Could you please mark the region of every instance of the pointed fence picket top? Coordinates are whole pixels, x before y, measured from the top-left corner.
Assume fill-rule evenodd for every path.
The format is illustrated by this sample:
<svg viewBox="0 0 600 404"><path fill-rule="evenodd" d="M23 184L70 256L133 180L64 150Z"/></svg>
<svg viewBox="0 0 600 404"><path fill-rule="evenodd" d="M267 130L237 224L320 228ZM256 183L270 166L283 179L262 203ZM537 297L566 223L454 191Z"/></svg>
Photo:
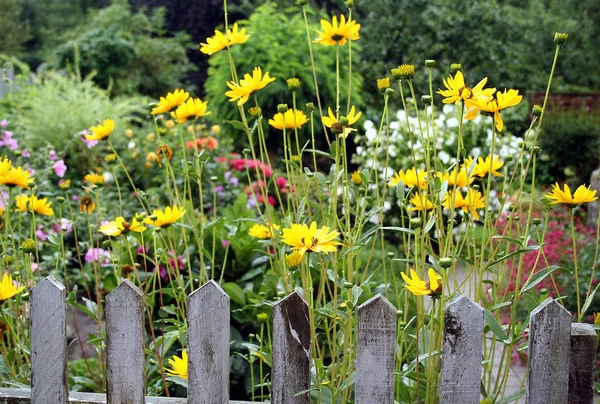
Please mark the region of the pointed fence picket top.
<svg viewBox="0 0 600 404"><path fill-rule="evenodd" d="M106 296L107 369L107 404L136 404L143 403L145 394L144 369L144 339L143 316L143 294L140 289L128 280L124 280L119 286Z"/></svg>
<svg viewBox="0 0 600 404"><path fill-rule="evenodd" d="M394 375L395 353L397 326L397 310L383 295L376 295L358 307L358 319L356 357L356 371L355 400L356 404L368 404L372 403L385 404L394 404Z"/></svg>
<svg viewBox="0 0 600 404"><path fill-rule="evenodd" d="M480 305L461 295L452 301L446 304L444 318L444 329L442 349L442 370L440 392L440 403L458 403L473 404L480 403L481 368L483 353L484 312Z"/></svg>
<svg viewBox="0 0 600 404"><path fill-rule="evenodd" d="M580 323L573 323L571 327L571 337L569 377L568 400L568 404L593 404L594 400L594 388L595 370L596 352L598 344L598 335L591 325Z"/></svg>
<svg viewBox="0 0 600 404"><path fill-rule="evenodd" d="M230 345L230 298L222 288L214 281L210 280L187 297L189 303L188 320L188 402L196 404L229 404L229 367Z"/></svg>
<svg viewBox="0 0 600 404"><path fill-rule="evenodd" d="M31 379L32 383L31 402L35 404L63 404L68 402L67 361L66 320L66 288L52 276L48 276L31 290L31 314L30 318L31 332Z"/></svg>
<svg viewBox="0 0 600 404"><path fill-rule="evenodd" d="M551 298L548 298L530 313L528 381L526 392L528 404L562 404L567 403L568 393L568 378L571 326L571 316L567 310Z"/></svg>
<svg viewBox="0 0 600 404"><path fill-rule="evenodd" d="M295 395L310 388L310 354L311 348L310 325L308 306L299 293L295 291L273 306L273 341L271 390L272 392L272 404L308 404L311 400L308 392L299 395Z"/></svg>

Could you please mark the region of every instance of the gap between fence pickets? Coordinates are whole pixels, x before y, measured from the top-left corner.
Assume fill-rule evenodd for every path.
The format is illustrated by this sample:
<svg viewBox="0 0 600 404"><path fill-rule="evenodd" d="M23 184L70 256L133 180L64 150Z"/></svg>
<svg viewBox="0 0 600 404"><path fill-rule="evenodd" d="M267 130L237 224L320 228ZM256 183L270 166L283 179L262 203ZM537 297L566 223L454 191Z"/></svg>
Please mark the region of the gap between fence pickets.
<svg viewBox="0 0 600 404"><path fill-rule="evenodd" d="M530 322L528 403L593 403L594 362L598 337L590 325L571 323L570 313L549 297L532 312ZM108 398L101 394L67 393L65 316L66 296L65 286L49 275L31 290L31 320L32 392L25 389L0 389L0 404L24 402L30 397L32 403L104 403ZM458 296L446 306L442 352L441 403L478 402L483 346L483 309L465 296ZM273 331L272 404L305 404L310 402L310 356L311 336L307 303L298 292L294 292L273 306ZM355 386L357 403L393 403L394 358L396 319L394 306L382 296L378 295L358 307L357 381ZM118 404L141 403L144 391L143 356L143 293L127 279L107 296L107 368L115 375L127 365L132 377L127 383L109 383L108 395L117 391ZM193 323L190 328L190 345L199 355L191 355L189 368L199 370L190 374L190 385L206 383L206 379L195 381L198 375L212 372L220 375L212 381L219 384L208 402L229 403L243 403L228 400L229 297L214 281L210 281L189 296L191 306L188 321ZM367 395L361 394L370 389L361 387L367 381L373 379L373 362L381 364L375 371L381 384ZM208 324L211 313L216 312L222 327L203 334L203 324ZM187 399L146 397L146 403L184 403ZM189 390L189 402L207 402L206 394L202 400ZM129 354L119 351L115 344L128 346ZM137 362L130 358L130 354L137 355ZM123 318L114 318L113 312Z"/></svg>

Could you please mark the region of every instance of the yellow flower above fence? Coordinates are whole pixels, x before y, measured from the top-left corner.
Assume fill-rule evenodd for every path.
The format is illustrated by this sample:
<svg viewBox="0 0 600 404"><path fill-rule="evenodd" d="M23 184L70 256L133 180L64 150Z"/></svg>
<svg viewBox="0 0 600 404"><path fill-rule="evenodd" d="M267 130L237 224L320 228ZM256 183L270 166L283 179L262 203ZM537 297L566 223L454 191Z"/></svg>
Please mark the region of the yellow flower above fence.
<svg viewBox="0 0 600 404"><path fill-rule="evenodd" d="M187 380L188 378L188 355L186 350L183 350L181 358L175 355L168 360L171 369L165 369L167 374L171 376L180 377Z"/></svg>
<svg viewBox="0 0 600 404"><path fill-rule="evenodd" d="M206 43L201 43L200 51L205 54L211 55L220 51L228 48L235 44L244 44L249 38L251 36L246 34L246 28L242 28L238 30L238 25L234 22L233 28L228 30L224 35L220 30L215 30L215 35L206 39Z"/></svg>
<svg viewBox="0 0 600 404"><path fill-rule="evenodd" d="M173 224L182 217L183 217L186 212L183 208L179 208L176 204L173 207L167 206L164 211L158 210L153 210L152 215L144 219L144 223L153 225L157 227L166 228Z"/></svg>
<svg viewBox="0 0 600 404"><path fill-rule="evenodd" d="M472 88L465 85L464 77L461 71L457 71L454 77L450 76L446 79L442 79L446 90L439 89L437 93L445 97L442 103L450 104L452 103L457 104L462 101L478 99L489 100L497 89L493 88L483 89L487 82L487 78L482 79L476 86Z"/></svg>
<svg viewBox="0 0 600 404"><path fill-rule="evenodd" d="M561 189L558 183L552 184L552 191L546 194L545 197L551 200L550 204L555 204L562 203L572 208L582 203L586 203L593 202L599 198L595 196L597 191L583 185L578 187L573 194L567 184L564 184L564 190Z"/></svg>
<svg viewBox="0 0 600 404"><path fill-rule="evenodd" d="M231 81L226 84L231 89L224 94L230 98L230 102L234 102L237 101L237 105L242 105L246 103L250 95L263 88L270 83L276 80L276 78L271 78L268 71L263 76L261 67L255 67L253 70L252 76L246 72L243 79L239 81L239 84Z"/></svg>
<svg viewBox="0 0 600 404"><path fill-rule="evenodd" d="M292 109L288 109L285 113L278 113L273 116L274 117L267 122L273 127L280 130L287 129L292 129L301 128L301 126L308 122L307 116L301 111Z"/></svg>
<svg viewBox="0 0 600 404"><path fill-rule="evenodd" d="M410 272L410 279L404 272L400 272L402 277L406 283L405 287L416 296L420 296L429 295L433 297L439 296L442 292L441 277L435 273L434 268L429 268L428 272L429 280L428 282L420 279L415 271L411 267Z"/></svg>
<svg viewBox="0 0 600 404"><path fill-rule="evenodd" d="M207 103L198 98L189 98L186 102L182 103L174 112L171 112L171 117L176 118L179 123L183 123L187 122L191 118L199 118L211 114L211 112L207 110ZM172 122L171 120L166 122Z"/></svg>
<svg viewBox="0 0 600 404"><path fill-rule="evenodd" d="M91 127L92 134L85 136L86 140L93 140L98 141L107 138L111 134L114 129L115 125L114 121L110 119L105 119L102 125L99 125Z"/></svg>
<svg viewBox="0 0 600 404"><path fill-rule="evenodd" d="M25 286L18 286L13 283L12 276L6 272L0 282L0 303L6 300L11 298L17 294L24 290Z"/></svg>
<svg viewBox="0 0 600 404"><path fill-rule="evenodd" d="M290 245L293 251L297 251L300 256L303 256L305 252L319 252L328 253L337 251L336 247L342 243L333 240L340 234L336 231L330 231L330 227L325 226L317 229L317 224L313 221L309 227L305 224L292 224L290 228L286 228L282 230L283 234L282 239L283 243Z"/></svg>
<svg viewBox="0 0 600 404"><path fill-rule="evenodd" d="M115 221L111 221L109 224L103 225L100 227L99 231L104 234L108 236L115 237L121 234L126 234L132 231L135 232L142 232L146 230L146 227L141 224L135 217L132 219L131 223L125 221L123 217L119 215Z"/></svg>
<svg viewBox="0 0 600 404"><path fill-rule="evenodd" d="M347 40L358 40L360 37L359 32L360 28L360 24L358 24L353 20L346 21L345 16L341 14L339 24L337 16L333 16L331 24L328 20L321 20L321 25L323 32L318 31L319 37L313 41L328 46L340 45L344 45Z"/></svg>
<svg viewBox="0 0 600 404"><path fill-rule="evenodd" d="M165 97L161 97L159 101L159 105L151 110L151 114L156 115L168 112L177 107L186 101L189 97L189 93L184 90L180 89L176 89L173 93L169 92Z"/></svg>
<svg viewBox="0 0 600 404"><path fill-rule="evenodd" d="M248 233L250 236L255 237L261 239L269 239L273 237L275 231L280 229L280 226L276 224L271 224L267 226L259 224L255 224L249 229Z"/></svg>

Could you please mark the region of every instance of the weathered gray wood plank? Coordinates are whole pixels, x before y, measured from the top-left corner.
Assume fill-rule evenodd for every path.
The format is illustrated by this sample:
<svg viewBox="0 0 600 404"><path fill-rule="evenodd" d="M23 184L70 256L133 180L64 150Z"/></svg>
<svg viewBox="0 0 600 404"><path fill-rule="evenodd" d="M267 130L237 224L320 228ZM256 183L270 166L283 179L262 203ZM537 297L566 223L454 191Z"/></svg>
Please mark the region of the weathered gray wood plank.
<svg viewBox="0 0 600 404"><path fill-rule="evenodd" d="M128 280L125 280L106 297L107 345L107 401L111 404L143 404L145 393L144 369L143 297L141 290Z"/></svg>
<svg viewBox="0 0 600 404"><path fill-rule="evenodd" d="M189 295L188 330L188 402L196 404L227 404L229 400L229 367L230 345L230 298L218 285L215 281L211 280Z"/></svg>
<svg viewBox="0 0 600 404"><path fill-rule="evenodd" d="M31 315L30 319L31 329L31 355L32 369L31 373L32 389L32 403L37 404L63 404L67 402L68 393L67 366L66 317L66 288L52 276L48 276L31 290Z"/></svg>
<svg viewBox="0 0 600 404"><path fill-rule="evenodd" d="M28 389L4 388L0 388L0 404L12 404L31 403L31 391ZM106 395L94 393L70 393L68 403L73 404L107 404ZM177 398L157 397L145 396L146 404L187 404L187 398ZM229 404L251 404L250 402L242 401L230 401Z"/></svg>
<svg viewBox="0 0 600 404"><path fill-rule="evenodd" d="M273 306L273 350L271 388L273 404L309 404L310 397L308 393L295 396L300 392L310 388L310 353L311 347L310 324L307 304L299 293L295 291Z"/></svg>
<svg viewBox="0 0 600 404"><path fill-rule="evenodd" d="M596 352L598 344L598 336L596 332L589 324L577 323L571 324L571 335L570 339L571 343L569 376L568 401L569 404L593 404L594 400L594 388L595 370Z"/></svg>
<svg viewBox="0 0 600 404"><path fill-rule="evenodd" d="M482 307L464 296L458 296L456 299L446 305L445 311L442 353L442 371L440 393L440 403L463 403L467 404L480 402L481 368L483 353L483 342L484 316Z"/></svg>
<svg viewBox="0 0 600 404"><path fill-rule="evenodd" d="M551 298L548 298L532 311L530 318L529 349L528 380L526 391L527 402L531 404L563 404L567 402L568 394L568 377L570 346L571 318L569 312Z"/></svg>
<svg viewBox="0 0 600 404"><path fill-rule="evenodd" d="M368 404L372 403L385 404L394 404L394 372L397 323L397 310L383 295L378 295L368 300L358 307L358 319L356 357L356 377L355 400L356 404Z"/></svg>

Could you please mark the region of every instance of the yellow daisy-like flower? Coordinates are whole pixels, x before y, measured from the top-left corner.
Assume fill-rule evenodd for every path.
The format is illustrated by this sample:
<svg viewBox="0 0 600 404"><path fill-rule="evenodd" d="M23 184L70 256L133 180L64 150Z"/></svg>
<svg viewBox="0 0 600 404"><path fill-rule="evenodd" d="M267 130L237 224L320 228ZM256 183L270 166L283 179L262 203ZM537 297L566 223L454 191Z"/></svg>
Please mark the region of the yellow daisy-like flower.
<svg viewBox="0 0 600 404"><path fill-rule="evenodd" d="M280 226L276 224L272 224L268 226L263 225L259 224L255 224L249 229L248 233L250 236L255 237L261 239L269 239L273 237L275 230L279 230Z"/></svg>
<svg viewBox="0 0 600 404"><path fill-rule="evenodd" d="M502 177L503 175L498 171L504 164L504 162L499 160L499 156L494 156L492 163L491 160L491 156L487 156L485 160L481 157L477 158L477 163L475 164L471 173L471 177L477 176L482 178L486 176L490 173L490 166L492 175ZM466 158L464 162L463 169L469 170L473 163L473 158Z"/></svg>
<svg viewBox="0 0 600 404"><path fill-rule="evenodd" d="M413 206L407 210L414 211L428 211L434 208L433 204L427 197L425 193L414 193L411 198L410 202Z"/></svg>
<svg viewBox="0 0 600 404"><path fill-rule="evenodd" d="M454 191L454 209L460 209L464 212L471 215L476 220L481 219L478 213L478 209L485 208L485 199L480 191L469 189L465 198L459 190ZM452 201L452 194L450 193L446 195L442 205L447 209L451 209Z"/></svg>
<svg viewBox="0 0 600 404"><path fill-rule="evenodd" d="M469 184L473 182L474 178L473 177L469 177L467 171L464 167L459 170L455 167L452 171L448 172L438 172L437 175L442 182L447 182L449 186L465 187Z"/></svg>
<svg viewBox="0 0 600 404"><path fill-rule="evenodd" d="M363 181L360 175L360 171L357 170L353 172L351 177L352 181L355 185L362 185Z"/></svg>
<svg viewBox="0 0 600 404"><path fill-rule="evenodd" d="M0 303L14 296L24 290L25 286L18 286L13 283L12 276L6 272L0 282Z"/></svg>
<svg viewBox="0 0 600 404"><path fill-rule="evenodd" d="M414 168L410 168L405 172L401 170L393 175L390 181L389 186L396 187L401 181L405 187L418 187L422 189L426 189L427 187L426 177L427 173L424 171L420 171Z"/></svg>
<svg viewBox="0 0 600 404"><path fill-rule="evenodd" d="M442 292L441 277L435 273L433 267L428 269L429 282L420 279L414 270L411 267L410 272L410 279L404 272L400 272L402 277L406 283L405 287L416 296L421 296L428 295L435 297L439 296Z"/></svg>
<svg viewBox="0 0 600 404"><path fill-rule="evenodd" d="M86 140L94 140L98 141L107 138L111 134L114 129L115 123L112 119L105 119L102 125L99 125L91 127L92 134L85 136Z"/></svg>
<svg viewBox="0 0 600 404"><path fill-rule="evenodd" d="M238 30L238 25L234 22L233 28L228 30L225 35L220 30L215 30L215 36L207 38L206 43L201 43L200 51L205 54L210 55L219 52L219 51L230 47L235 44L241 44L246 42L250 36L246 34L246 28L242 28Z"/></svg>
<svg viewBox="0 0 600 404"><path fill-rule="evenodd" d="M49 202L47 198L38 199L38 197L34 195L29 197L29 207L36 213L42 215L49 216L53 216L54 212L51 206L52 202Z"/></svg>
<svg viewBox="0 0 600 404"><path fill-rule="evenodd" d="M0 173L0 184L5 185L9 187L19 187L28 189L30 182L31 184L34 180L29 171L24 169L20 167L11 167L3 173Z"/></svg>
<svg viewBox="0 0 600 404"><path fill-rule="evenodd" d="M184 90L180 89L176 89L173 93L169 92L165 97L161 97L159 101L159 105L151 110L151 114L156 115L168 112L177 107L186 101L189 97L189 93Z"/></svg>
<svg viewBox="0 0 600 404"><path fill-rule="evenodd" d="M186 212L183 208L179 208L176 204L173 207L167 206L164 211L158 210L153 210L152 215L144 219L144 223L153 225L157 227L166 228L174 223L182 217L183 217ZM155 221L150 217L156 217Z"/></svg>
<svg viewBox="0 0 600 404"><path fill-rule="evenodd" d="M344 45L347 40L358 40L360 37L359 32L360 28L360 24L358 24L353 20L346 21L345 16L341 14L339 24L338 21L337 16L333 16L331 24L328 20L321 20L321 25L323 32L318 31L319 37L313 41L328 46L340 45Z"/></svg>
<svg viewBox="0 0 600 404"><path fill-rule="evenodd" d="M599 325L600 325L600 312L598 313L594 313L594 324Z"/></svg>
<svg viewBox="0 0 600 404"><path fill-rule="evenodd" d="M141 224L134 216L131 223L125 221L123 217L119 216L113 221L106 225L102 225L99 230L103 234L113 237L115 237L121 234L126 234L132 231L141 233L146 230L146 227Z"/></svg>
<svg viewBox="0 0 600 404"><path fill-rule="evenodd" d="M105 179L104 175L100 174L95 174L91 173L84 176L84 181L86 181L94 185L100 185L104 184L105 180Z"/></svg>
<svg viewBox="0 0 600 404"><path fill-rule="evenodd" d="M290 254L286 254L285 258L286 262L289 267L293 267L297 266L301 263L303 256L297 251L299 250L293 250Z"/></svg>
<svg viewBox="0 0 600 404"><path fill-rule="evenodd" d="M497 91L492 98L483 98L472 100L467 103L467 107L471 108L467 113L465 117L468 120L474 119L480 111L485 115L489 116L493 116L494 120L496 123L496 128L500 133L503 129L503 121L499 112L507 108L518 105L522 99L522 95L519 95L518 90L511 89L503 92Z"/></svg>
<svg viewBox="0 0 600 404"><path fill-rule="evenodd" d="M80 205L80 213L85 213L86 211L88 215L91 215L95 209L95 203L92 198L88 196L85 196L81 198Z"/></svg>
<svg viewBox="0 0 600 404"><path fill-rule="evenodd" d="M317 229L317 224L313 221L309 227L305 224L292 224L290 228L283 229L282 241L291 246L292 250L297 251L300 256L303 256L307 251L312 252L322 252L327 254L337 250L336 246L340 245L341 243L333 240L340 234L336 231L330 231L330 227L325 226Z"/></svg>
<svg viewBox="0 0 600 404"><path fill-rule="evenodd" d="M567 184L564 184L564 190L561 189L558 183L552 184L552 191L545 195L546 198L552 200L549 204L556 204L561 203L573 208L582 203L588 203L597 200L596 193L597 191L583 185L578 187L573 194Z"/></svg>
<svg viewBox="0 0 600 404"><path fill-rule="evenodd" d="M328 116L324 116L322 119L325 126L332 129L332 132L337 133L341 137L347 138L347 136L352 132L357 130L350 127L354 124L359 120L362 115L362 111L357 113L356 112L355 106L352 106L347 116L343 116L338 120L333 112L329 106L328 111Z"/></svg>
<svg viewBox="0 0 600 404"><path fill-rule="evenodd" d="M242 105L246 103L250 95L263 88L270 83L276 80L276 78L271 78L268 71L263 76L261 67L255 67L253 70L252 76L246 72L243 79L239 81L239 84L232 81L226 84L231 89L224 94L230 98L230 102L235 102L237 99L237 105Z"/></svg>
<svg viewBox="0 0 600 404"><path fill-rule="evenodd" d="M171 117L176 118L179 123L183 123L187 122L191 118L199 118L211 114L211 112L207 110L207 102L202 102L202 100L198 98L190 98L182 104L173 112L171 112Z"/></svg>
<svg viewBox="0 0 600 404"><path fill-rule="evenodd" d="M451 76L443 80L446 90L438 89L437 93L445 97L442 103L450 104L452 103L457 104L462 101L477 99L489 100L497 89L491 88L485 89L483 88L487 82L487 78L482 79L476 86L472 88L465 85L464 76L460 70L456 72L454 78Z"/></svg>
<svg viewBox="0 0 600 404"><path fill-rule="evenodd" d="M274 117L267 122L273 127L280 130L287 129L299 129L303 125L308 122L307 116L301 111L292 109L288 109L285 113L278 113L273 116Z"/></svg>
<svg viewBox="0 0 600 404"><path fill-rule="evenodd" d="M5 156L1 161L0 159L0 176L1 176L8 172L12 166L12 161L8 159L9 158Z"/></svg>
<svg viewBox="0 0 600 404"><path fill-rule="evenodd" d="M186 350L182 350L182 357L174 356L168 360L168 362L172 369L166 369L166 373L171 376L180 377L184 379L188 379L188 355Z"/></svg>
<svg viewBox="0 0 600 404"><path fill-rule="evenodd" d="M28 208L29 196L24 194L23 194L21 195L17 195L15 198L17 209L18 210L22 212L26 212L30 209Z"/></svg>

